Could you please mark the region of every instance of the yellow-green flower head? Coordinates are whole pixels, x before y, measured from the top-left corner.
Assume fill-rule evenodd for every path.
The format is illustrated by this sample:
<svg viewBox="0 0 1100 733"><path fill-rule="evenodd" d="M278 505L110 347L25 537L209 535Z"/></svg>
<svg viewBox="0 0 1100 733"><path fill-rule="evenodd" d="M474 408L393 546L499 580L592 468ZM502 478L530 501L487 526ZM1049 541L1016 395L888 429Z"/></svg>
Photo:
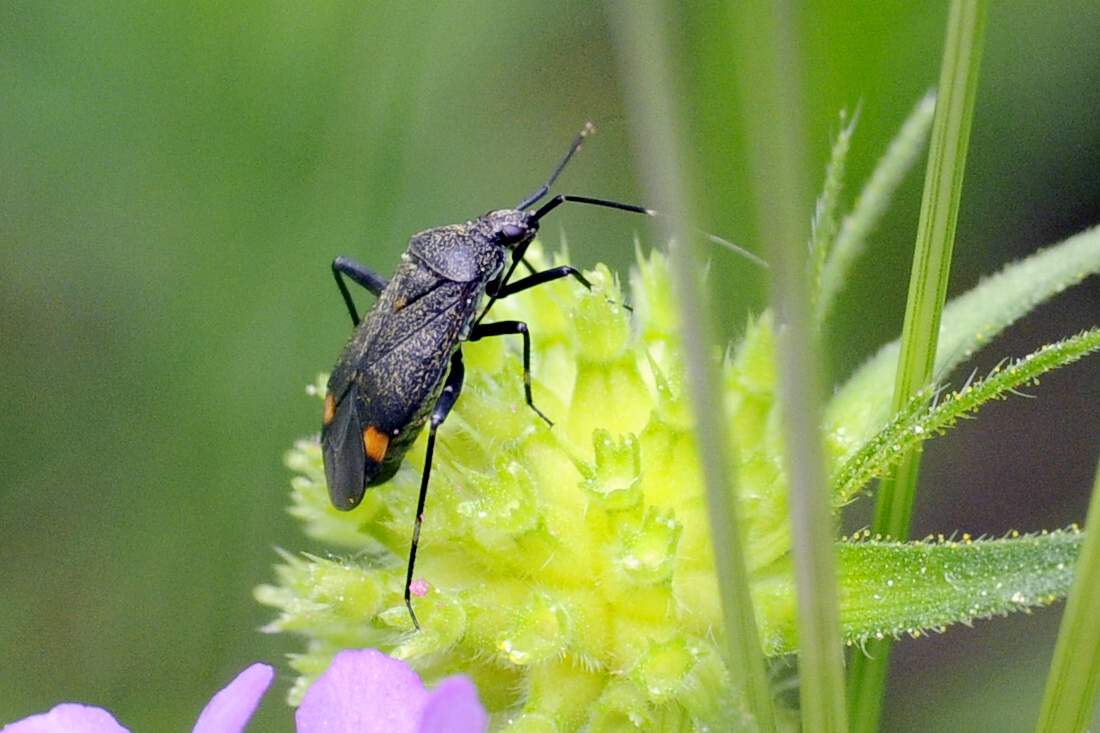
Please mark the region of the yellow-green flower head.
<svg viewBox="0 0 1100 733"><path fill-rule="evenodd" d="M666 260L657 254L639 260L628 296L603 266L587 273L592 291L564 279L497 302L492 317L527 321L532 335L535 403L556 422L551 429L524 402L519 339L500 338L464 344L467 383L455 409L439 432L414 584L422 632L415 632L403 601L403 585L424 452L423 437L390 483L370 489L354 512L331 508L317 439L301 440L286 458L295 475L290 510L329 551L324 557L284 553L277 584L257 588L257 598L281 612L267 630L304 636L307 648L290 662L301 675L290 696L294 703L341 649L371 647L408 661L428 683L459 672L472 677L497 731L741 730L744 713L720 651L725 645L692 417L682 389L684 368ZM901 634L916 637L945 626L1048 604L1068 591L1081 536L1073 531L990 539L901 542L861 532L835 545L842 633L850 645ZM783 448L776 401L774 327L768 314L748 323L735 349L722 360L722 394L707 408L721 411L737 444L729 446L742 540L762 647L768 656L794 652L797 644ZM857 371L829 402L823 428L832 504L837 511L870 481L890 471L904 451L1039 375L1100 348L1100 329L1092 329L1021 358L930 405L922 397L894 414L890 410L891 347ZM1009 276L1046 266L1042 253L1009 268ZM1003 288L981 285L964 298L1003 293ZM1019 276L1023 282L1056 283L1057 279ZM538 250L528 254L539 268L547 264ZM945 318L949 329L969 321Z"/></svg>
<svg viewBox="0 0 1100 733"><path fill-rule="evenodd" d="M501 338L463 345L468 374L462 397L439 433L415 576L425 594L413 600L424 631L414 632L401 595L423 456L423 437L392 482L371 490L357 510L345 513L330 508L317 440L300 440L286 460L294 472L291 513L303 521L307 534L333 547L332 557L285 555L277 586L261 587L258 597L283 612L270 630L297 632L307 638L307 649L291 663L303 675L291 694L295 700L340 648L373 646L407 661L428 680L462 672L472 677L498 728L538 731L653 729L658 724L677 730L728 729L731 693L720 655L721 618L694 436L681 382L682 367L666 260L657 254L639 261L629 297L603 265L585 274L594 285L591 292L568 280L541 287L496 303L493 318L526 320L533 338L534 401L555 423L551 429L524 404L520 344ZM763 581L789 548L781 468L766 444L775 439L770 328L752 324L739 354L724 364L729 401L723 407L741 438L742 500L753 569Z"/></svg>

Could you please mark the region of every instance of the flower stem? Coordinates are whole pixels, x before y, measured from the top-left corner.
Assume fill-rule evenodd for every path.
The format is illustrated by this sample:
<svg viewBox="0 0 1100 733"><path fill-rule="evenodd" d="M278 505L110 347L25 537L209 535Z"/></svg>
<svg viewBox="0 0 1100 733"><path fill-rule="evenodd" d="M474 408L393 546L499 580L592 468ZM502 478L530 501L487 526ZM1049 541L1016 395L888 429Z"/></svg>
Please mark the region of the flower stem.
<svg viewBox="0 0 1100 733"><path fill-rule="evenodd" d="M945 300L974 105L986 13L986 0L953 0L950 7L939 87L940 91L932 134L900 352L893 395L893 410L900 410L912 396L932 379L940 321ZM850 716L856 733L870 733L878 728L890 646L889 639L867 645L867 654L853 654L849 677ZM918 448L903 458L893 478L881 482L872 531L900 541L908 536L921 453Z"/></svg>
<svg viewBox="0 0 1100 733"><path fill-rule="evenodd" d="M691 233L693 202L677 132L671 72L659 3L626 4L612 1L607 4L619 35L621 57L630 100L640 127L636 139L645 141L640 159L651 196L659 208L670 213L663 220L672 244L670 258L682 325L682 338L707 501L727 645L727 663L735 689L742 692L754 729L769 733L775 730L775 714L750 592L748 572L737 519L734 463L727 454L730 445L722 405L722 391L712 354L714 341L708 301L698 279L702 269L696 261Z"/></svg>
<svg viewBox="0 0 1100 733"><path fill-rule="evenodd" d="M1088 727L1095 707L1100 676L1100 625L1096 621L1100 614L1100 526L1100 470L1098 465L1088 515L1087 533L1081 555L1076 565L1076 579L1068 600L1062 621L1036 729L1037 733L1075 733Z"/></svg>

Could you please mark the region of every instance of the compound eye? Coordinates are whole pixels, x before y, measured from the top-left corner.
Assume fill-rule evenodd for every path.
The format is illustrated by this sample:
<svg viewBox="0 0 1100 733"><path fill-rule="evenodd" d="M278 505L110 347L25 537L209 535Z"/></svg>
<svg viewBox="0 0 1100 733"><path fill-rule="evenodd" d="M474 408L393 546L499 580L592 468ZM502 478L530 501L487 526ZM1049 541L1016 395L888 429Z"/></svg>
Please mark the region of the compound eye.
<svg viewBox="0 0 1100 733"><path fill-rule="evenodd" d="M502 239L510 241L522 239L526 233L527 229L518 225L510 224L506 224L499 229L499 234Z"/></svg>

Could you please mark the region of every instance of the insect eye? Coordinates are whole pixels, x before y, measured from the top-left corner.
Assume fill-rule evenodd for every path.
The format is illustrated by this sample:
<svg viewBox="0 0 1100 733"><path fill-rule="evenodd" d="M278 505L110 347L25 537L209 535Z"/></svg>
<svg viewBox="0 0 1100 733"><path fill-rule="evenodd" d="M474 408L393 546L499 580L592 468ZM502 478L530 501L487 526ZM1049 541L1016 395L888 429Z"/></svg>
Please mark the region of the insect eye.
<svg viewBox="0 0 1100 733"><path fill-rule="evenodd" d="M505 240L519 240L524 236L527 230L523 227L512 224L505 224L499 231L499 236Z"/></svg>

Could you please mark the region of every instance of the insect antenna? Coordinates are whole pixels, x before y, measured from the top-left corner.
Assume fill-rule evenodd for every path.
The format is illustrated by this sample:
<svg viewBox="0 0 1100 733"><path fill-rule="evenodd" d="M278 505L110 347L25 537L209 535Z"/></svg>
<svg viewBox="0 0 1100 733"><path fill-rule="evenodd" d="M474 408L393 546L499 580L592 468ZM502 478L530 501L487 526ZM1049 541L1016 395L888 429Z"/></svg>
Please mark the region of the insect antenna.
<svg viewBox="0 0 1100 733"><path fill-rule="evenodd" d="M603 199L582 196L559 194L531 214L527 220L529 224L535 224L545 215L562 204L570 202L597 206L658 217L660 213L646 207ZM516 206L516 210L525 211L547 196L551 188L572 158L581 148L587 136L594 133L596 129L592 121L587 121L545 183ZM744 257L754 264L765 269L769 269L768 263L748 250L726 239L697 228L698 233L708 240ZM508 280L515 268L514 264L504 281ZM522 260L522 253L518 254L517 260ZM531 270L530 264L523 262Z"/></svg>
<svg viewBox="0 0 1100 733"><path fill-rule="evenodd" d="M661 213L643 206L590 197L562 194L558 194L528 217L528 222L533 223L537 222L552 210L565 203L578 203L642 214L653 217L662 217ZM765 269L769 269L768 262L746 249L726 239L697 228L698 233L708 240L742 256L754 264Z"/></svg>
<svg viewBox="0 0 1100 733"><path fill-rule="evenodd" d="M550 189L574 155L580 150L586 137L596 131L593 123L588 121L576 137L565 155L558 164L544 184L518 204L515 209L520 211L528 209L548 194Z"/></svg>
<svg viewBox="0 0 1100 733"><path fill-rule="evenodd" d="M657 212L642 206L603 199L564 194L558 194L528 217L528 223L535 223L551 211L564 203L579 203L652 216L656 216Z"/></svg>

